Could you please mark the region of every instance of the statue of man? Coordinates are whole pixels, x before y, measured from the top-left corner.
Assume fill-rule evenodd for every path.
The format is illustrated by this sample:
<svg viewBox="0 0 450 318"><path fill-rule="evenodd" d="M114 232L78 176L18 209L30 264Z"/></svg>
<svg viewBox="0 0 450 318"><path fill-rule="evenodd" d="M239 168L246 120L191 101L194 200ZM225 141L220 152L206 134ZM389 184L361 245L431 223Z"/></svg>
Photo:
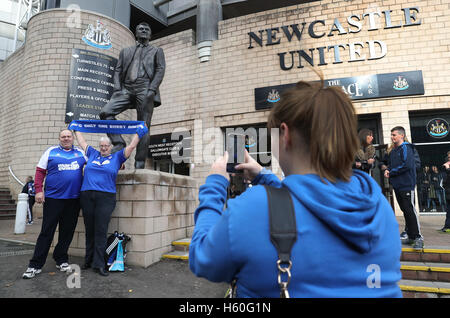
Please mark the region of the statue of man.
<svg viewBox="0 0 450 318"><path fill-rule="evenodd" d="M114 92L110 100L102 109L99 115L101 119L106 120L116 119L117 115L128 109L137 109L137 121L144 121L149 129L154 107L161 106L161 101L159 91L159 87L163 79L165 71L165 57L162 49L149 44L151 36L151 31L150 27L147 23L143 22L136 27L136 45L131 47L125 48L120 52L119 57L114 76ZM135 161L135 169L143 169L146 161L150 139L149 133L140 140L136 150ZM118 134L107 134L114 146L113 152L118 151L126 146L124 139Z"/></svg>

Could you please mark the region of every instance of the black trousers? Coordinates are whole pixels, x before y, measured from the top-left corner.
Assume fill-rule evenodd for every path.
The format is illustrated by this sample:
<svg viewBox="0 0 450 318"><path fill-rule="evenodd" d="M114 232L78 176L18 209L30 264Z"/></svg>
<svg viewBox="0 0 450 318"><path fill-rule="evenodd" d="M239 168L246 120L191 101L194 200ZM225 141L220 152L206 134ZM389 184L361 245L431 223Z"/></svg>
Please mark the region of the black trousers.
<svg viewBox="0 0 450 318"><path fill-rule="evenodd" d="M144 121L149 129L154 107L154 101L147 97L149 90L149 80L139 80L133 84L124 84L122 90L114 92L110 100L102 109L99 115L102 120L115 120L117 115L128 109L136 108L138 121ZM145 161L148 154L148 148L150 141L150 134L148 133L140 139L136 149L135 161ZM118 134L107 134L114 146L121 144L125 147L126 144L123 138Z"/></svg>
<svg viewBox="0 0 450 318"><path fill-rule="evenodd" d="M90 264L94 268L105 268L105 253L107 241L107 235L108 227L112 213L116 205L116 194L112 193L97 191L81 191L80 200L82 208L84 221L86 232L86 246L85 263Z"/></svg>
<svg viewBox="0 0 450 318"><path fill-rule="evenodd" d="M33 220L33 212L32 210L35 203L35 196L29 196L28 199L28 213L27 217L29 222L32 222Z"/></svg>
<svg viewBox="0 0 450 318"><path fill-rule="evenodd" d="M420 224L418 216L415 207L414 203L415 201L414 190L410 191L399 191L394 189L397 201L404 215L405 223L405 228L409 238L414 239L421 236L420 229Z"/></svg>
<svg viewBox="0 0 450 318"><path fill-rule="evenodd" d="M447 198L446 207L446 217L444 227L450 229L450 200L448 199Z"/></svg>
<svg viewBox="0 0 450 318"><path fill-rule="evenodd" d="M41 231L37 240L33 256L29 263L29 267L41 269L44 266L57 226L59 226L58 242L53 253L53 257L57 265L64 263L68 263L68 256L67 252L72 240L77 223L80 209L80 204L79 199L59 199L45 198L43 209L43 218Z"/></svg>

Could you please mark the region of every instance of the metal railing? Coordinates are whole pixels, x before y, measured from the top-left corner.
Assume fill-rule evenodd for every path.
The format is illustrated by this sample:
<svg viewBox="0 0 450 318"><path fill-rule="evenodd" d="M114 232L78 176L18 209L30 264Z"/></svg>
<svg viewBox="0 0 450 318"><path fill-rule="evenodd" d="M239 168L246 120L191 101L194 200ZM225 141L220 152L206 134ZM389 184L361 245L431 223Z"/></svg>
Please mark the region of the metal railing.
<svg viewBox="0 0 450 318"><path fill-rule="evenodd" d="M9 164L8 169L9 167L9 171L12 177L22 186L24 186L24 183L19 180L15 175L12 170L11 166Z"/></svg>

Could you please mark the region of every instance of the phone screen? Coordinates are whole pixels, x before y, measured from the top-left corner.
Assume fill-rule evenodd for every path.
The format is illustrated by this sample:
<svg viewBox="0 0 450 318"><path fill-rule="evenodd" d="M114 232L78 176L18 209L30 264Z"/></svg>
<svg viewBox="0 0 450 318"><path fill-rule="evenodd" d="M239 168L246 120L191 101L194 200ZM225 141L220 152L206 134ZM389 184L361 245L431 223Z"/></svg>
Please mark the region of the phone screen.
<svg viewBox="0 0 450 318"><path fill-rule="evenodd" d="M234 168L237 164L244 163L245 157L244 151L245 149L245 135L236 133L228 133L226 136L226 149L229 155L227 166L227 172L232 173L240 173L243 171L239 171Z"/></svg>

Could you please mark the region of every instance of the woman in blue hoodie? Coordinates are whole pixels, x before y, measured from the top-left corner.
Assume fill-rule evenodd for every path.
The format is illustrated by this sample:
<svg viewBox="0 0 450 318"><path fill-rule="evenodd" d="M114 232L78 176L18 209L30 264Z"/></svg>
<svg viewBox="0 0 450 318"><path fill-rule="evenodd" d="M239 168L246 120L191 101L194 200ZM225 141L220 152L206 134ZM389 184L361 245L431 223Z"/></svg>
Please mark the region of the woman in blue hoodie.
<svg viewBox="0 0 450 318"><path fill-rule="evenodd" d="M237 297L280 297L280 290L277 279L277 251L270 240L267 192L263 186L286 187L289 191L294 205L297 228L297 239L291 251L291 278L288 290L291 297L402 297L397 282L401 279L400 266L401 244L399 238L398 224L391 208L378 185L369 175L351 168L358 146L355 109L347 95L338 87L326 87L321 83L300 82L284 93L281 100L272 108L268 121L269 128L278 128L280 145L273 145L272 150L279 148L278 160L286 178L281 181L269 171L263 168L246 153L245 163L237 166L255 185L236 198L228 201L224 210L229 179L226 169L227 153L212 165L211 172L199 190L199 205L194 215L195 227L190 247L189 266L196 275L215 282L236 282Z"/></svg>

